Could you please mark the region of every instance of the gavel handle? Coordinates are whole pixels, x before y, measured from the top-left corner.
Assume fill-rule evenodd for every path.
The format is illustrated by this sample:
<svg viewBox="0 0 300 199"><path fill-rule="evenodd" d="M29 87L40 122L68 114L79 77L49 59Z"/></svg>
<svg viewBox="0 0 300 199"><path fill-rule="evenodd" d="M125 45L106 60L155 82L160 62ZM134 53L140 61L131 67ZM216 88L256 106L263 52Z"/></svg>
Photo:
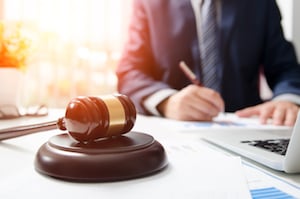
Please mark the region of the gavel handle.
<svg viewBox="0 0 300 199"><path fill-rule="evenodd" d="M8 139L26 135L39 132L44 131L55 129L57 129L57 121L49 121L51 122L47 122L29 125L24 125L16 127L12 127L3 129L0 130L0 141Z"/></svg>

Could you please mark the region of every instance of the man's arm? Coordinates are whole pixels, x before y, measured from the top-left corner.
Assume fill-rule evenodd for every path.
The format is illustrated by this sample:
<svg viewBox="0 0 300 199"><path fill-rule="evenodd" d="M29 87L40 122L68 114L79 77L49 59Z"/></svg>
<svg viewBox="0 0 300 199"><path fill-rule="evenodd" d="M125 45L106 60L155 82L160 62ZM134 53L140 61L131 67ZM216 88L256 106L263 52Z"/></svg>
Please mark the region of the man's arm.
<svg viewBox="0 0 300 199"><path fill-rule="evenodd" d="M123 54L118 66L116 72L118 79L118 91L123 94L129 96L135 104L138 112L145 114L149 114L148 110L144 108L143 102L146 98L159 90L163 89L167 89L170 87L168 85L156 80L159 79L160 72L158 68L154 68L156 67L150 43L149 22L148 14L145 9L145 1L141 0L135 0L133 3L133 12L131 22L129 28L129 32L128 41L125 46Z"/></svg>

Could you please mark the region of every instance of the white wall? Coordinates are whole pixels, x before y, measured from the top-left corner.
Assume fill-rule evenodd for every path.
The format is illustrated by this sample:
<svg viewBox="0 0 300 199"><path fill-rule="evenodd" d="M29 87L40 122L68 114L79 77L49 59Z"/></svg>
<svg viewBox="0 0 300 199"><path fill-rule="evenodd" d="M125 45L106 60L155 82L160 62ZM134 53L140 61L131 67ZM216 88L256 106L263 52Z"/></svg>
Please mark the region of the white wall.
<svg viewBox="0 0 300 199"><path fill-rule="evenodd" d="M293 20L293 1L295 0L277 0L277 2L280 8L282 16L282 25L284 29L285 35L288 40L292 40Z"/></svg>

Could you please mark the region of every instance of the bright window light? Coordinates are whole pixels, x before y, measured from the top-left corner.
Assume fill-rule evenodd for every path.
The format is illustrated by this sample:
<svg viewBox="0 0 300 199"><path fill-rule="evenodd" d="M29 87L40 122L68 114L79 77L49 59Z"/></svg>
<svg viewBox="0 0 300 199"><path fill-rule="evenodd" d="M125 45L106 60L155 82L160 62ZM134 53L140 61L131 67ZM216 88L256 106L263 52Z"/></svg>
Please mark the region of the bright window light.
<svg viewBox="0 0 300 199"><path fill-rule="evenodd" d="M37 49L30 63L28 63L24 85L24 93L23 102L25 106L36 104L45 103L50 106L59 107L65 106L69 99L78 95L98 95L108 93L115 92L116 80L114 71L122 50L126 37L128 23L130 19L131 7L131 0L2 0L3 8L3 20L10 21L21 21L27 24L33 29L36 35L36 40Z"/></svg>

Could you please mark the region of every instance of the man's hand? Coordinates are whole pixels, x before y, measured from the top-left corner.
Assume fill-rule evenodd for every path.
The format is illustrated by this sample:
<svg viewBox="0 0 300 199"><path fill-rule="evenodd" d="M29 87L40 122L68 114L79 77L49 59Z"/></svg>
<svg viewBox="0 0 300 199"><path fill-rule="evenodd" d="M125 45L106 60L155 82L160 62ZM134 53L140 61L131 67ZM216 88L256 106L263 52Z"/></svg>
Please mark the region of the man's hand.
<svg viewBox="0 0 300 199"><path fill-rule="evenodd" d="M224 110L224 102L219 93L211 89L194 85L189 85L177 93L171 96L167 99L162 102L158 107L158 109L165 117L178 120L195 121L211 121L213 117L217 116L220 112Z"/></svg>
<svg viewBox="0 0 300 199"><path fill-rule="evenodd" d="M275 125L279 125L292 126L294 125L296 120L299 108L296 104L290 102L284 101L270 101L259 105L243 109L236 112L237 115L241 117L259 116L260 120L262 124L266 124L268 119L273 119L272 123Z"/></svg>

